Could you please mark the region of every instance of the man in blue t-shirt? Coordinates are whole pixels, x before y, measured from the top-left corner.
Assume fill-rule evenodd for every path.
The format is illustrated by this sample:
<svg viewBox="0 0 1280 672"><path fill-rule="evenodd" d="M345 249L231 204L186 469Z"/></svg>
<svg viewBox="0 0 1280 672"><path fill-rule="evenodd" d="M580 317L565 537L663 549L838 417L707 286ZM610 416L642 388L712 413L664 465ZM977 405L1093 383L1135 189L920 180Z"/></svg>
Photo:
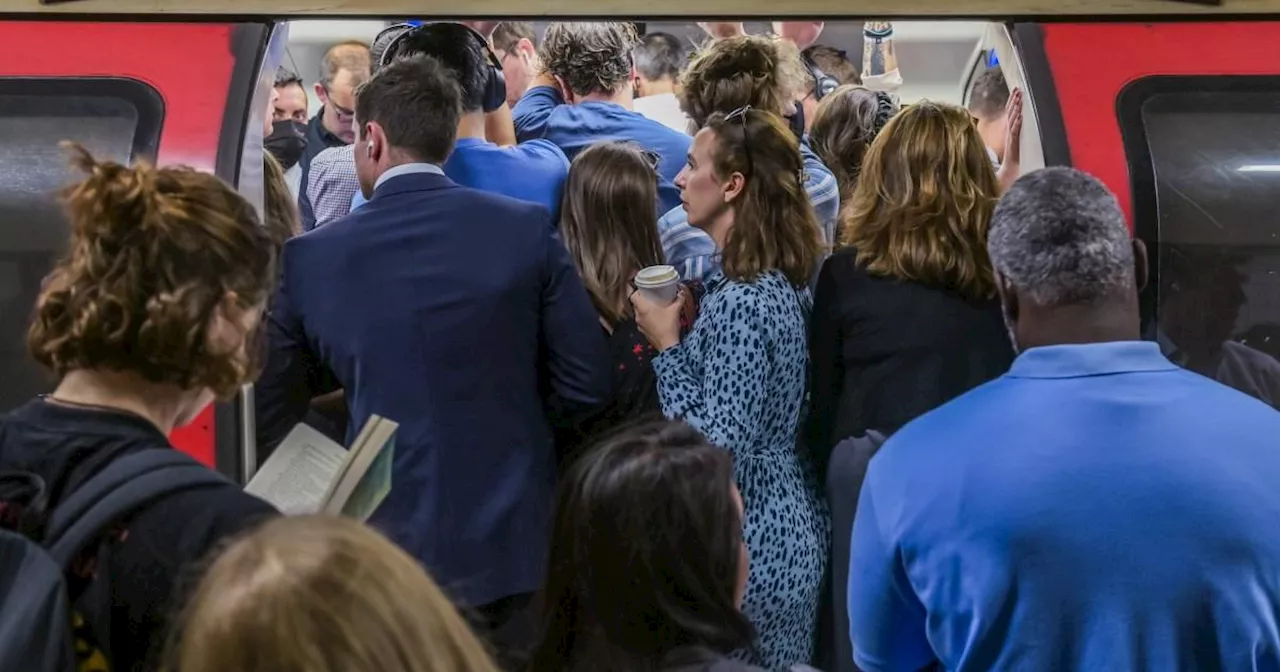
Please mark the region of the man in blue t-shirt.
<svg viewBox="0 0 1280 672"><path fill-rule="evenodd" d="M536 78L513 112L517 138L522 142L543 138L556 144L571 159L588 146L603 141L631 141L658 156L659 198L662 213L681 204L679 192L673 181L686 162L691 137L633 111L633 74L632 51L639 42L634 30L629 23L569 22L549 24L540 51L545 72Z"/></svg>
<svg viewBox="0 0 1280 672"><path fill-rule="evenodd" d="M455 148L442 167L446 176L458 184L543 205L551 215L553 223L558 221L560 201L569 166L567 157L555 144L547 140L532 140L513 146L501 146L486 140L486 116L505 108L505 87L500 78L501 66L485 41L465 25L443 22L426 24L408 31L391 45L386 60L412 55L426 55L439 60L455 75L461 90L464 109L458 128ZM352 203L352 211L358 208L366 201L358 189Z"/></svg>
<svg viewBox="0 0 1280 672"><path fill-rule="evenodd" d="M1023 176L1000 201L990 226L988 246L1004 314L1019 355L1009 373L922 417L896 433L870 463L854 522L848 587L850 627L856 664L865 671L918 670L937 661L946 670L1053 670L1057 672L1154 670L1259 670L1280 668L1280 533L1280 413L1254 398L1172 364L1155 343L1139 340L1139 293L1148 272L1145 247L1130 238L1124 214L1109 191L1098 180L1070 168L1048 168Z"/></svg>

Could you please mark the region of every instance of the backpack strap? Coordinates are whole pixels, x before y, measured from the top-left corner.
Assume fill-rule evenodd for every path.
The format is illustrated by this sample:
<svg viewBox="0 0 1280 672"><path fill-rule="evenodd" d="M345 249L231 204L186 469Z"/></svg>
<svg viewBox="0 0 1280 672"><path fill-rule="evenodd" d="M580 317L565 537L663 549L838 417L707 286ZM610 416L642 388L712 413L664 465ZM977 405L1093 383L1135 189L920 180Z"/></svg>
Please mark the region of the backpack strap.
<svg viewBox="0 0 1280 672"><path fill-rule="evenodd" d="M59 566L66 567L79 552L108 526L149 502L180 491L202 487L234 485L231 481L176 450L164 448L154 448L131 454L114 461L77 488L52 511L43 544Z"/></svg>

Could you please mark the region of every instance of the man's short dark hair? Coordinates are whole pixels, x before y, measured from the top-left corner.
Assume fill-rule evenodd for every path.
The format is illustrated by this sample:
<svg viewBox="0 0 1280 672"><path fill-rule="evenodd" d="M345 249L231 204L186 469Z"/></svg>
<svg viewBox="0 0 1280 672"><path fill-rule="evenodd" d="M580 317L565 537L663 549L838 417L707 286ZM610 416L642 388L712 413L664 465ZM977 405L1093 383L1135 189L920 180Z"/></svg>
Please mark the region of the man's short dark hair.
<svg viewBox="0 0 1280 672"><path fill-rule="evenodd" d="M273 86L276 88L283 88L292 85L296 85L305 88L302 78L294 71L280 65L277 70Z"/></svg>
<svg viewBox="0 0 1280 672"><path fill-rule="evenodd" d="M540 49L542 61L548 73L564 80L574 94L582 96L597 93L613 94L620 90L630 78L632 67L632 51L638 42L633 24L622 22L556 22L549 25Z"/></svg>
<svg viewBox="0 0 1280 672"><path fill-rule="evenodd" d="M858 68L849 59L846 51L825 45L813 45L803 50L803 56L826 75L835 79L840 85L861 85L862 81Z"/></svg>
<svg viewBox="0 0 1280 672"><path fill-rule="evenodd" d="M446 22L426 24L413 29L397 40L393 46L392 59L420 55L431 56L450 71L460 88L463 112L474 112L482 109L485 89L489 75L486 48L471 30L462 24Z"/></svg>
<svg viewBox="0 0 1280 672"><path fill-rule="evenodd" d="M381 69L365 84L358 89L356 96L356 118L359 124L377 123L381 126L390 145L407 153L414 159L439 165L444 163L453 148L461 112L461 96L459 87L452 73L438 60L429 56L419 55L398 59Z"/></svg>
<svg viewBox="0 0 1280 672"><path fill-rule="evenodd" d="M634 52L635 66L640 75L651 81L666 79L676 80L687 59L688 52L681 40L675 36L665 32L657 32L644 35Z"/></svg>
<svg viewBox="0 0 1280 672"><path fill-rule="evenodd" d="M530 22L523 22L505 21L498 24L490 37L494 48L506 52L513 52L521 39L528 39L533 45L537 46L537 38L534 24Z"/></svg>
<svg viewBox="0 0 1280 672"><path fill-rule="evenodd" d="M998 68L991 68L981 73L975 81L969 103L969 111L982 119L993 119L1003 115L1010 96L1010 92L1002 71Z"/></svg>
<svg viewBox="0 0 1280 672"><path fill-rule="evenodd" d="M350 40L335 44L326 50L321 60L319 80L324 87L330 87L340 72L345 71L352 73L356 78L357 84L362 83L367 79L372 68L370 48L366 43L355 40Z"/></svg>

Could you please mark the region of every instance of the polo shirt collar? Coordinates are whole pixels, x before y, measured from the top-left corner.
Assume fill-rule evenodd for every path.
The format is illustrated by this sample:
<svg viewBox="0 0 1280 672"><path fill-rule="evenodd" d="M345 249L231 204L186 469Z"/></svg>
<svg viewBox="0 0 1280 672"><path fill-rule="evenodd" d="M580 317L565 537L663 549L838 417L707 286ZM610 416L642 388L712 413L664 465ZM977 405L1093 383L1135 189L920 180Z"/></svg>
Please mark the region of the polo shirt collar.
<svg viewBox="0 0 1280 672"><path fill-rule="evenodd" d="M1147 341L1118 341L1105 343L1049 346L1028 349L1017 357L1007 375L1016 378L1071 378L1139 372L1173 371L1178 369L1161 351L1159 344Z"/></svg>

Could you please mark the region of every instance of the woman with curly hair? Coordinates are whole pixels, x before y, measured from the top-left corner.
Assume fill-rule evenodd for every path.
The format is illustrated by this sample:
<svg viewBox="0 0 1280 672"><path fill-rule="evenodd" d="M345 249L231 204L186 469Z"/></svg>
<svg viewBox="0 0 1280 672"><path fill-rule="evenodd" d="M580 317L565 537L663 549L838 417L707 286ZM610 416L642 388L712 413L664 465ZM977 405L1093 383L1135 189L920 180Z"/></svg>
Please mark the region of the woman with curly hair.
<svg viewBox="0 0 1280 672"><path fill-rule="evenodd" d="M228 398L257 373L255 338L274 275L275 244L253 208L233 189L212 175L181 167L128 166L96 160L81 148L74 148L74 164L87 175L62 194L72 231L67 254L46 277L28 334L28 348L35 359L59 378L56 388L0 418L0 470L31 473L43 480L53 510L82 484L121 459L152 449L173 449L167 435L191 421L216 398ZM73 594L75 610L84 616L82 669L152 670L169 614L179 603L179 575L219 542L275 512L229 480L223 485L177 491L136 509L97 549L95 568Z"/></svg>
<svg viewBox="0 0 1280 672"><path fill-rule="evenodd" d="M824 97L817 107L809 132L809 144L825 165L834 175L839 186L840 203L851 202L867 149L889 121L899 110L899 105L890 94L871 90L858 85L842 85ZM835 237L839 241L842 231L838 222Z"/></svg>

